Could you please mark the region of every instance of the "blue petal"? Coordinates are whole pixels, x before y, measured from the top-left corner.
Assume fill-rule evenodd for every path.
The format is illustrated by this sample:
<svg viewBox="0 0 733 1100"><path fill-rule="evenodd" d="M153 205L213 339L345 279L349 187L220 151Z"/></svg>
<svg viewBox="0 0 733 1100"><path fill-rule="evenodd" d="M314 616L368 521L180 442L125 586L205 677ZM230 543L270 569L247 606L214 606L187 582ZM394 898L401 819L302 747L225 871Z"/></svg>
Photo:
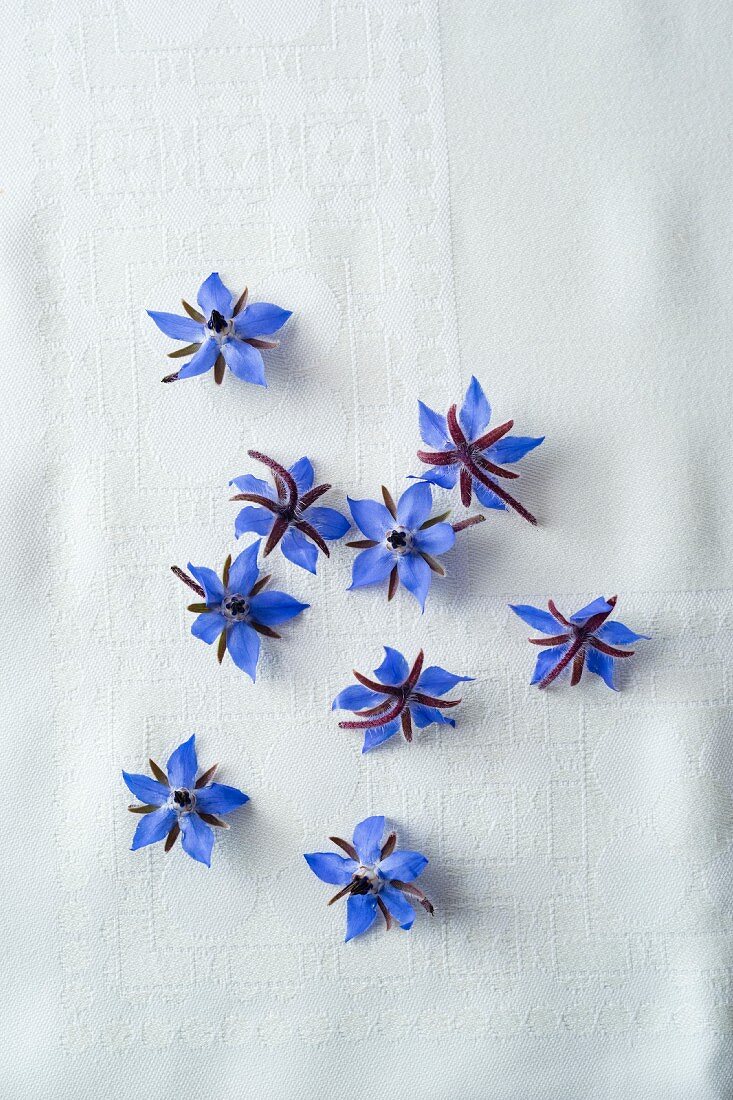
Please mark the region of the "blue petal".
<svg viewBox="0 0 733 1100"><path fill-rule="evenodd" d="M123 778L128 788L135 797L145 804L160 806L166 802L170 793L169 788L152 778L142 774L129 773L122 771Z"/></svg>
<svg viewBox="0 0 733 1100"><path fill-rule="evenodd" d="M649 636L647 636L636 633L623 624L617 621L605 622L595 633L595 636L607 643L613 645L628 645L639 640L649 640Z"/></svg>
<svg viewBox="0 0 733 1100"><path fill-rule="evenodd" d="M426 444L435 450L442 450L452 445L448 435L446 420L445 416L439 414L426 405L422 401L418 401L419 411L419 420L420 436Z"/></svg>
<svg viewBox="0 0 733 1100"><path fill-rule="evenodd" d="M269 335L279 330L291 316L292 312L270 303L258 302L247 306L235 319L234 326L238 335L247 338Z"/></svg>
<svg viewBox="0 0 733 1100"><path fill-rule="evenodd" d="M384 886L379 894L390 913L404 931L410 929L414 923L415 911L402 892L393 886Z"/></svg>
<svg viewBox="0 0 733 1100"><path fill-rule="evenodd" d="M510 609L532 628L548 635L554 635L568 630L549 612L531 605L509 605Z"/></svg>
<svg viewBox="0 0 733 1100"><path fill-rule="evenodd" d="M417 531L414 536L413 543L416 548L432 555L440 554L451 549L455 542L455 533L451 524L446 522L440 522L425 530Z"/></svg>
<svg viewBox="0 0 733 1100"><path fill-rule="evenodd" d="M385 657L381 664L375 671L375 675L381 683L394 686L401 684L406 680L409 674L409 665L404 656L398 651L388 646L384 646Z"/></svg>
<svg viewBox="0 0 733 1100"><path fill-rule="evenodd" d="M464 676L456 676L438 666L430 666L422 672L417 682L416 690L435 696L440 696L453 689L459 682L470 682L475 678Z"/></svg>
<svg viewBox="0 0 733 1100"><path fill-rule="evenodd" d="M570 622L581 625L594 615L612 611L613 606L606 601L604 597L599 597L570 616Z"/></svg>
<svg viewBox="0 0 733 1100"><path fill-rule="evenodd" d="M358 823L353 832L353 844L361 861L365 864L373 864L378 860L381 850L381 843L385 828L385 816L372 816Z"/></svg>
<svg viewBox="0 0 733 1100"><path fill-rule="evenodd" d="M327 883L337 885L345 885L350 882L358 866L354 860L329 852L306 853L304 857L309 867L320 880Z"/></svg>
<svg viewBox="0 0 733 1100"><path fill-rule="evenodd" d="M395 556L382 545L361 551L354 560L352 568L352 579L350 590L383 581L388 577L395 563Z"/></svg>
<svg viewBox="0 0 733 1100"><path fill-rule="evenodd" d="M366 729L361 753L365 753L385 742L397 733L401 724L399 719L395 719L384 725Z"/></svg>
<svg viewBox="0 0 733 1100"><path fill-rule="evenodd" d="M214 840L214 834L212 828L207 824L195 813L180 814L179 821L181 832L181 841L183 849L191 858L209 867Z"/></svg>
<svg viewBox="0 0 733 1100"><path fill-rule="evenodd" d="M224 589L222 581L213 570L207 567L193 565L189 562L187 566L189 571L194 578L205 591L205 597L207 605L214 606L219 605L224 597Z"/></svg>
<svg viewBox="0 0 733 1100"><path fill-rule="evenodd" d="M349 941L358 935L368 930L375 920L377 911L377 898L373 893L363 895L349 895L347 902L347 926L345 942Z"/></svg>
<svg viewBox="0 0 733 1100"><path fill-rule="evenodd" d="M415 597L423 611L426 598L430 589L431 577L431 571L426 561L416 553L408 553L398 558L398 572L400 581Z"/></svg>
<svg viewBox="0 0 733 1100"><path fill-rule="evenodd" d="M468 440L471 441L479 437L484 431L490 421L491 409L480 383L472 376L459 416L459 420Z"/></svg>
<svg viewBox="0 0 733 1100"><path fill-rule="evenodd" d="M238 514L235 521L235 537L239 538L243 533L253 533L263 536L269 533L274 521L274 515L264 508L256 506L245 506Z"/></svg>
<svg viewBox="0 0 733 1100"><path fill-rule="evenodd" d="M432 508L432 491L430 485L424 481L417 481L402 493L397 504L397 522L408 530L413 531L418 529L424 521L428 519Z"/></svg>
<svg viewBox="0 0 733 1100"><path fill-rule="evenodd" d="M544 442L545 437L536 438L507 435L483 452L490 460L499 465L518 462L529 452Z"/></svg>
<svg viewBox="0 0 733 1100"><path fill-rule="evenodd" d="M190 789L194 787L198 766L195 745L195 735L192 735L189 739L180 745L169 757L166 768L171 789L175 790L179 788Z"/></svg>
<svg viewBox="0 0 733 1100"><path fill-rule="evenodd" d="M132 842L130 851L134 851L146 846L164 839L170 831L174 824L177 816L175 811L169 808L161 808L142 817L137 826Z"/></svg>
<svg viewBox="0 0 733 1100"><path fill-rule="evenodd" d="M564 656L568 648L568 644L562 644L541 651L537 659L533 675L530 683L535 684L544 679L560 661Z"/></svg>
<svg viewBox="0 0 733 1100"><path fill-rule="evenodd" d="M596 650L589 646L586 652L586 665L589 671L603 679L609 688L616 690L613 677L614 673L614 665L613 658Z"/></svg>
<svg viewBox="0 0 733 1100"><path fill-rule="evenodd" d="M229 368L236 377L247 382L265 387L267 386L263 357L258 349L240 341L230 339L221 345L221 352Z"/></svg>
<svg viewBox="0 0 733 1100"><path fill-rule="evenodd" d="M261 542L259 538L243 550L233 561L230 568L227 587L229 592L238 593L247 596L259 576L259 570L257 562Z"/></svg>
<svg viewBox="0 0 733 1100"><path fill-rule="evenodd" d="M385 700L385 696L379 694L357 683L349 686L337 695L332 704L332 709L355 711L370 708Z"/></svg>
<svg viewBox="0 0 733 1100"><path fill-rule="evenodd" d="M229 483L230 486L235 486L243 493L252 493L261 495L273 500L277 500L277 495L275 490L268 482L250 474L247 474L233 479Z"/></svg>
<svg viewBox="0 0 733 1100"><path fill-rule="evenodd" d="M460 465L456 464L447 466L431 467L424 473L420 475L408 475L409 478L434 484L446 489L451 489L455 487L460 470Z"/></svg>
<svg viewBox="0 0 733 1100"><path fill-rule="evenodd" d="M290 527L282 539L281 544L282 553L294 564L305 569L311 573L316 575L317 568L318 548L304 534L294 528Z"/></svg>
<svg viewBox="0 0 733 1100"><path fill-rule="evenodd" d="M231 293L224 285L217 272L213 272L200 286L197 296L197 301L204 315L208 319L213 310L217 310L226 319L231 319L233 304L233 297Z"/></svg>
<svg viewBox="0 0 733 1100"><path fill-rule="evenodd" d="M219 350L217 343L212 339L206 339L200 348L193 356L178 372L178 380L197 376L204 373L212 368L218 356Z"/></svg>
<svg viewBox="0 0 733 1100"><path fill-rule="evenodd" d="M481 504L485 507L497 510L507 510L507 507L495 493L478 482L473 480L473 492Z"/></svg>
<svg viewBox="0 0 733 1100"><path fill-rule="evenodd" d="M339 540L351 527L350 521L334 508L314 506L307 509L302 517L317 530L325 540Z"/></svg>
<svg viewBox="0 0 733 1100"><path fill-rule="evenodd" d="M378 864L378 872L381 877L389 880L396 879L406 882L411 882L419 876L427 865L429 861L423 854L416 851L397 849Z"/></svg>
<svg viewBox="0 0 733 1100"><path fill-rule="evenodd" d="M195 795L197 812L201 811L217 815L231 812L243 805L249 800L248 796L234 787L218 783L212 783L203 788L196 791Z"/></svg>
<svg viewBox="0 0 733 1100"><path fill-rule="evenodd" d="M276 590L260 592L250 600L250 606L252 617L255 621L267 626L275 626L285 622L295 617L310 606L297 600L286 593Z"/></svg>
<svg viewBox="0 0 733 1100"><path fill-rule="evenodd" d="M202 342L206 335L204 326L191 318L163 312L147 311L148 315L162 332L171 338L191 342Z"/></svg>
<svg viewBox="0 0 733 1100"><path fill-rule="evenodd" d="M306 456L302 456L294 465L290 467L289 471L295 480L300 496L307 492L313 486L314 478L314 470L311 462Z"/></svg>
<svg viewBox="0 0 733 1100"><path fill-rule="evenodd" d="M455 728L456 723L455 720L447 716L439 709L412 702L409 706L411 713L416 725L420 730L432 724L440 724L449 725Z"/></svg>
<svg viewBox="0 0 733 1100"><path fill-rule="evenodd" d="M259 636L246 622L235 622L228 631L227 638L227 647L231 657L236 666L249 675L252 681L255 681L260 648L260 641Z"/></svg>
<svg viewBox="0 0 733 1100"><path fill-rule="evenodd" d="M208 612L198 615L194 620L191 627L191 633L197 638L210 645L217 640L221 633L226 628L227 622L224 616L216 612Z"/></svg>
<svg viewBox="0 0 733 1100"><path fill-rule="evenodd" d="M356 500L347 497L353 520L367 538L380 542L384 537L387 531L394 527L394 521L384 504L370 499Z"/></svg>

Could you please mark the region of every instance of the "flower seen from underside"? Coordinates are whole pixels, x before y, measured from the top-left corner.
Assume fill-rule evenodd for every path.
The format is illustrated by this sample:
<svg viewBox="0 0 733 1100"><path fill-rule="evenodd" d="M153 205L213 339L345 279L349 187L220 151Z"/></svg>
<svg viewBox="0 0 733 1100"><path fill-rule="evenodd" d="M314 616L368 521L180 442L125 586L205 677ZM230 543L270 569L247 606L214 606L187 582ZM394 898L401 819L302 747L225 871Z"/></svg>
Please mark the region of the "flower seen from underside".
<svg viewBox="0 0 733 1100"><path fill-rule="evenodd" d="M235 303L233 293L225 287L217 273L213 272L199 288L197 299L199 310L182 300L187 316L147 310L150 317L164 334L174 339L186 341L186 345L169 354L170 359L192 356L183 367L161 379L166 383L203 374L213 367L216 384L222 383L227 365L236 378L266 387L262 350L278 347L278 342L265 338L280 329L293 313L271 303L262 302L249 304L247 288Z"/></svg>
<svg viewBox="0 0 733 1100"><path fill-rule="evenodd" d="M385 820L384 816L373 816L359 823L354 830L352 843L335 836L328 838L347 855L325 852L305 854L305 858L310 868L322 881L342 887L329 901L329 905L347 896L347 922L345 942L368 930L373 923L379 909L389 930L395 920L403 930L410 929L414 921L415 911L411 902L417 902L432 915L434 908L423 892L414 883L429 861L420 852L396 849L396 833L392 830L384 842Z"/></svg>
<svg viewBox="0 0 733 1100"><path fill-rule="evenodd" d="M618 621L608 622L608 618L615 608L617 596L607 599L600 597L567 618L560 613L552 599L548 603L548 611L529 605L509 605L512 611L533 628L542 632L546 637L529 639L532 645L544 647L538 657L531 683L544 688L570 669L570 683L572 687L580 681L584 667L605 681L608 687L616 690L613 680L614 660L631 658L635 650L617 648L649 637L634 632Z"/></svg>
<svg viewBox="0 0 733 1100"><path fill-rule="evenodd" d="M537 524L535 517L501 485L500 481L517 479L520 475L504 467L506 463L515 463L544 441L544 437L534 438L508 435L515 421L510 420L490 431L486 431L491 417L491 408L479 382L473 376L459 414L453 404L445 418L419 401L419 418L421 438L431 450L418 450L417 457L432 468L418 478L451 490L459 480L462 504L469 507L473 493L485 507L504 510L509 506L532 524Z"/></svg>
<svg viewBox="0 0 733 1100"><path fill-rule="evenodd" d="M339 540L351 526L349 520L336 510L329 507L315 506L315 502L331 488L330 483L313 486L314 476L313 466L306 456L287 469L260 451L249 450L249 457L267 466L273 474L274 488L267 482L249 474L234 479L229 483L241 490L232 500L250 502L238 514L235 525L236 538L247 531L267 536L263 552L265 558L279 543L284 555L295 564L315 574L319 548L328 558L330 553L326 540Z"/></svg>
<svg viewBox="0 0 733 1100"><path fill-rule="evenodd" d="M143 804L128 806L132 813L143 815L136 828L131 847L133 851L165 839L164 851L170 851L180 834L183 849L192 858L209 866L214 837L212 827L225 829L230 828L220 817L247 803L248 796L236 788L211 781L218 765L212 766L197 778L198 766L194 735L172 752L164 772L151 758L149 765L153 776L122 772L124 781L130 791Z"/></svg>
<svg viewBox="0 0 733 1100"><path fill-rule="evenodd" d="M433 666L423 669L424 655L421 649L411 669L402 653L385 645L385 657L381 665L374 671L375 680L354 671L357 684L345 688L334 700L331 708L355 712L355 719L338 723L340 728L364 730L363 753L390 739L401 729L406 741L411 742L413 738L413 723L419 730L433 724L455 726L455 720L444 715L443 711L458 706L461 700L444 700L440 697L454 688L458 683L471 681L473 677L457 676L437 666Z"/></svg>
<svg viewBox="0 0 733 1100"><path fill-rule="evenodd" d="M211 568L188 564L188 573L176 566L171 567L175 575L192 589L204 602L190 604L187 609L198 614L191 627L192 634L210 645L218 639L218 659L221 664L227 649L235 664L254 680L260 651L260 636L279 638L273 627L294 618L309 606L280 591L263 591L270 580L270 575L260 577L257 561L260 544L258 539L235 558L227 557L221 580Z"/></svg>
<svg viewBox="0 0 733 1100"><path fill-rule="evenodd" d="M480 514L454 524L445 522L449 512L430 517L432 506L432 491L429 484L420 482L409 487L400 497L396 506L388 490L383 485L382 492L384 503L372 500L354 500L347 498L354 522L367 538L346 543L351 547L361 550L353 562L350 590L387 581L387 599L392 599L400 583L414 596L423 610L430 586L432 572L444 577L445 571L437 556L453 548L456 533L485 519Z"/></svg>

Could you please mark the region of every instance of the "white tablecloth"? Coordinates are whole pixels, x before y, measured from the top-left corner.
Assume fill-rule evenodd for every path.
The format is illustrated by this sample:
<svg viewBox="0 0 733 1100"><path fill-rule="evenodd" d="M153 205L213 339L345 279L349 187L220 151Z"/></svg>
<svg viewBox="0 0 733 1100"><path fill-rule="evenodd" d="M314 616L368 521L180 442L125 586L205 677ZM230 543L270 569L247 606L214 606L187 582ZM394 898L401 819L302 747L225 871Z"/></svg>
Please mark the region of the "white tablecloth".
<svg viewBox="0 0 733 1100"><path fill-rule="evenodd" d="M0 1047L1 1090L7 1098L151 1096L475 1100L709 1100L731 1096L731 931L733 825L731 507L731 15L729 3L439 0L25 0L4 16L1 300L5 370L2 428L4 606L2 951L6 1040ZM188 634L185 593L167 570L171 562L219 564L235 545L227 479L250 470L247 448L258 447L290 462L307 452L339 502L401 486L416 466L418 397L444 410L477 374L500 418L548 441L524 461L520 496L541 518L538 530L500 513L462 537L422 616L407 593L388 605L382 591L346 592L353 552L338 545L315 579L276 557L278 582L313 607L266 650L256 686ZM214 269L232 286L297 310L268 366L270 389L197 379L162 387L168 345L143 310L171 310ZM369 813L381 812L432 861L422 880L437 909L406 933L377 931L344 946L343 914L301 859ZM217 844L211 871L161 847L129 852L133 824L119 772L162 757L194 731L202 758L252 797ZM339 731L328 702L356 668L374 668L385 643L472 676L455 731L431 729L411 746L396 741L362 758L357 735ZM620 618L654 637L622 671L618 695L594 681L541 693L527 686L534 654L506 602L555 600L568 609L618 592Z"/></svg>

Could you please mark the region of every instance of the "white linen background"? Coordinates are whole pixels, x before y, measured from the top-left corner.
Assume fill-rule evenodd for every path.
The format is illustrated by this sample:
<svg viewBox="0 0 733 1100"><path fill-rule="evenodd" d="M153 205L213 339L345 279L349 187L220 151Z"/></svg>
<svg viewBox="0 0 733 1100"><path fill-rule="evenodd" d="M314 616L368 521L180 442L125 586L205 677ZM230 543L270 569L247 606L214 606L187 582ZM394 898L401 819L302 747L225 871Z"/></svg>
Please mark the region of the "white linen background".
<svg viewBox="0 0 733 1100"><path fill-rule="evenodd" d="M672 1100L730 1097L733 768L731 701L731 7L728 3L420 0L106 0L103 4L26 0L5 16L0 292L5 352L2 421L4 609L2 947L6 1040L0 1048L2 1094L14 1097L222 1096ZM407 594L345 593L353 553L338 545L315 579L275 558L277 581L313 607L265 652L256 686L188 634L185 593L167 571L172 562L218 564L235 545L227 479L251 468L245 451L254 445L290 462L307 452L339 501L401 486L416 462L418 397L443 410L477 373L501 418L548 441L522 463L521 497L541 518L538 530L503 514L463 535L422 616ZM162 387L168 346L143 309L171 310L216 268L230 285L297 310L268 366L269 390L207 378ZM414 928L342 943L344 917L301 858L370 812L382 812L432 860L423 880L437 915L418 914ZM176 852L128 852L133 825L119 771L161 757L194 731L201 759L253 798L217 843L210 872ZM360 756L358 736L340 732L327 704L354 668L374 668L384 642L478 679L466 688L458 726ZM655 636L621 674L619 695L592 681L542 694L527 686L534 654L508 600L576 605L618 591L620 619Z"/></svg>

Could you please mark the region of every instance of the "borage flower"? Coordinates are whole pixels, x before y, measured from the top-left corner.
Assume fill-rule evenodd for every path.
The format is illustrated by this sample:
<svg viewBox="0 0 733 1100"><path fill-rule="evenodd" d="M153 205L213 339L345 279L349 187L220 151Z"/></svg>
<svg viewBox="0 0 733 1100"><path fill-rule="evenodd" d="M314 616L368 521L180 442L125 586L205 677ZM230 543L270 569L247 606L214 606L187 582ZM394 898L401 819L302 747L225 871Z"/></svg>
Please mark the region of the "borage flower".
<svg viewBox="0 0 733 1100"><path fill-rule="evenodd" d="M421 437L427 445L437 449L432 451L418 451L417 457L432 468L418 478L451 490L459 479L463 506L470 506L473 492L482 504L489 508L505 510L508 505L535 526L536 518L499 484L497 479L516 479L520 474L502 467L504 463L514 463L543 442L544 437L534 438L508 435L515 421L510 420L490 431L486 431L491 415L491 408L478 380L472 376L460 413L456 415L456 405L451 405L446 418L419 401L419 420Z"/></svg>
<svg viewBox="0 0 733 1100"><path fill-rule="evenodd" d="M628 645L641 639L648 640L648 636L638 634L619 622L606 622L616 605L617 596L607 599L600 597L567 618L560 613L552 599L548 603L549 612L530 605L509 605L512 611L532 627L549 636L544 638L529 638L532 644L546 648L539 654L531 682L544 689L555 680L572 664L571 686L577 685L585 668L602 678L609 688L616 689L613 680L614 660L631 657L635 651L618 649L618 645Z"/></svg>
<svg viewBox="0 0 733 1100"><path fill-rule="evenodd" d="M177 566L171 566L173 573L206 601L189 605L188 610L198 614L190 629L194 636L209 644L219 639L217 658L220 664L227 649L234 663L254 680L260 649L260 634L274 639L281 636L271 628L297 616L309 606L280 591L262 591L270 580L270 574L259 578L257 561L260 544L259 539L238 555L232 563L231 554L224 564L222 580L209 567L187 565L192 577Z"/></svg>
<svg viewBox="0 0 733 1100"><path fill-rule="evenodd" d="M202 313L182 299L182 304L188 316L152 311L146 311L161 331L173 339L189 341L187 345L169 354L170 358L192 357L180 370L161 379L167 383L205 373L213 367L216 384L222 384L226 365L237 378L266 387L262 350L278 347L278 341L263 339L280 329L293 313L271 303L260 302L248 305L248 292L246 288L235 304L233 294L225 287L217 273L213 272L200 287L196 298Z"/></svg>
<svg viewBox="0 0 733 1100"><path fill-rule="evenodd" d="M358 684L347 687L334 700L331 708L356 712L356 720L339 722L340 728L365 730L362 752L366 752L389 739L401 728L406 741L411 742L413 738L413 721L419 730L433 724L445 724L455 728L455 721L442 713L443 709L455 708L462 700L443 700L438 697L453 689L458 683L472 681L472 677L456 676L437 666L431 666L423 671L424 654L421 649L411 669L402 653L385 645L385 657L381 665L374 672L377 682L354 670Z"/></svg>
<svg viewBox="0 0 733 1100"><path fill-rule="evenodd" d="M131 812L144 815L136 828L131 847L133 851L165 839L164 852L170 851L180 834L183 850L192 858L209 866L214 837L211 826L226 829L230 827L219 817L238 808L248 801L248 796L236 788L211 781L218 765L213 765L197 778L198 766L194 735L171 754L164 772L151 758L149 763L154 779L142 774L121 773L130 792L144 804L128 806Z"/></svg>
<svg viewBox="0 0 733 1100"><path fill-rule="evenodd" d="M352 843L335 836L328 838L346 853L346 857L327 852L305 854L305 858L310 868L323 882L343 886L329 901L329 905L347 895L347 924L345 942L368 930L376 918L377 908L382 913L388 930L392 925L392 917L405 930L411 928L416 913L407 898L417 901L432 915L434 908L421 889L413 884L429 861L420 852L396 849L396 834L393 830L382 845L385 823L384 816L373 816L359 823L354 830Z"/></svg>
<svg viewBox="0 0 733 1100"><path fill-rule="evenodd" d="M382 485L383 503L372 500L354 500L347 498L354 522L367 539L348 542L348 546L363 550L353 562L351 590L388 580L387 599L392 600L400 582L415 596L423 611L431 580L431 571L443 577L446 571L435 556L453 548L456 533L485 519L480 514L454 524L444 522L449 512L429 518L432 507L432 489L427 483L422 482L408 488L395 504L388 490Z"/></svg>
<svg viewBox="0 0 733 1100"><path fill-rule="evenodd" d="M295 564L315 574L318 548L328 557L330 552L325 540L336 540L342 537L351 525L348 519L335 509L327 507L314 507L314 503L332 487L326 483L313 487L314 469L307 456L299 459L290 469L286 469L270 457L254 450L249 450L249 457L267 466L272 472L275 485L274 489L265 481L249 474L234 479L229 483L242 490L231 500L252 502L256 507L243 507L235 520L235 534L238 539L246 531L268 536L262 556L267 556L280 542L283 554Z"/></svg>

